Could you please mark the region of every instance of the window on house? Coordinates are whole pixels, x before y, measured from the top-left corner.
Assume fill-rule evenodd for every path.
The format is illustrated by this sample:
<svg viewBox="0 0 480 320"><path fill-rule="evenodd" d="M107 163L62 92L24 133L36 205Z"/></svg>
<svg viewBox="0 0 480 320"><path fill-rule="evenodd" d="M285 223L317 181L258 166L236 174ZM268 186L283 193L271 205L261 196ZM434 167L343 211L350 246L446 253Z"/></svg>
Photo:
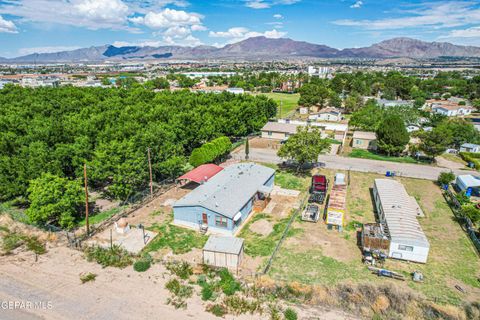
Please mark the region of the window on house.
<svg viewBox="0 0 480 320"><path fill-rule="evenodd" d="M359 138L358 140L357 138L356 143L358 145L362 144L362 142Z"/></svg>
<svg viewBox="0 0 480 320"><path fill-rule="evenodd" d="M413 250L413 246L399 245L398 248L398 250L407 251L408 251L412 252Z"/></svg>
<svg viewBox="0 0 480 320"><path fill-rule="evenodd" d="M228 224L227 220L228 219L224 217L219 215L216 215L215 222L216 226L226 228Z"/></svg>
<svg viewBox="0 0 480 320"><path fill-rule="evenodd" d="M272 131L268 131L268 136L271 136L272 135Z"/></svg>

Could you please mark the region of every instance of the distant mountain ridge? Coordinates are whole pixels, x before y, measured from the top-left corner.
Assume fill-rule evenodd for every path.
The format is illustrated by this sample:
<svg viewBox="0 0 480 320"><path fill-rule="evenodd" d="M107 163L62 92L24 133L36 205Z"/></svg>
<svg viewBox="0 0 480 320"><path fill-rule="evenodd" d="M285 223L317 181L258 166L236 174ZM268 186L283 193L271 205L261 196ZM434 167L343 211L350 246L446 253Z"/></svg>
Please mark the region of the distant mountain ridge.
<svg viewBox="0 0 480 320"><path fill-rule="evenodd" d="M37 53L10 59L0 58L0 61L10 63L44 63L85 62L150 60L160 59L165 60L180 60L231 59L258 60L300 58L373 58L381 59L386 58L412 58L416 59L429 58L436 58L445 56L454 57L480 57L480 47L464 46L443 42L427 42L409 38L397 38L386 40L368 47L338 50L325 45L316 44L284 38L273 39L261 36L251 38L219 48L205 45L195 47L173 46L162 46L158 47L146 46L130 46L118 47L111 45L107 45L53 53Z"/></svg>

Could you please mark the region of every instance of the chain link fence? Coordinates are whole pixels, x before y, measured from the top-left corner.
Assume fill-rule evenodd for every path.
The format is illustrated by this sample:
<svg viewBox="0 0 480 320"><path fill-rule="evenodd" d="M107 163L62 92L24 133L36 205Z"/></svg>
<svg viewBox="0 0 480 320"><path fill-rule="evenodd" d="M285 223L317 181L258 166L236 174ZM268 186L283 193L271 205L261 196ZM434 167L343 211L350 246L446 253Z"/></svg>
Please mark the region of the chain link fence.
<svg viewBox="0 0 480 320"><path fill-rule="evenodd" d="M465 229L476 249L478 254L480 254L480 239L478 238L478 234L472 221L467 217L463 211L460 203L453 193L449 190L444 190L443 194L446 200L453 212L456 218Z"/></svg>

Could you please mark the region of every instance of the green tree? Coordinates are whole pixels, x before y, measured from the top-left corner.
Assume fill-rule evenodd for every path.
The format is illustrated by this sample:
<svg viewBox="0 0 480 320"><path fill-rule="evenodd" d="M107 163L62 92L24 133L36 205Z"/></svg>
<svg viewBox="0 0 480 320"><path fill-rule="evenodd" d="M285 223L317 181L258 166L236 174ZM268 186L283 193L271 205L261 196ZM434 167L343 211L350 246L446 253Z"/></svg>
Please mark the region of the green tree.
<svg viewBox="0 0 480 320"><path fill-rule="evenodd" d="M446 185L450 184L454 179L455 181L455 174L452 172L441 172L437 180L440 185Z"/></svg>
<svg viewBox="0 0 480 320"><path fill-rule="evenodd" d="M421 139L422 141L420 145L420 149L427 155L433 158L445 152L451 142L451 138L450 133L442 128L434 128L432 131L426 132L421 135Z"/></svg>
<svg viewBox="0 0 480 320"><path fill-rule="evenodd" d="M28 190L28 199L30 203L30 207L25 211L31 222L38 224L44 224L48 222L53 222L64 228L72 228L81 211L81 207L84 202L84 196L82 186L78 181L70 180L53 175L49 173L45 173L38 178L31 181Z"/></svg>
<svg viewBox="0 0 480 320"><path fill-rule="evenodd" d="M406 129L404 122L401 117L394 115L389 115L384 118L379 127L376 131L377 137L377 144L380 150L384 152L389 155L394 154L399 154L404 150L406 145L409 141L409 135Z"/></svg>
<svg viewBox="0 0 480 320"><path fill-rule="evenodd" d="M382 122L384 110L377 105L375 101L369 101L366 106L353 113L350 120L349 124L354 127L362 130L369 131L376 131Z"/></svg>
<svg viewBox="0 0 480 320"><path fill-rule="evenodd" d="M282 145L277 154L282 158L293 159L298 163L299 167L307 163L318 162L318 156L324 151L329 149L331 144L330 140L321 138L321 132L318 127L300 126L297 129L297 133L289 137L289 139Z"/></svg>

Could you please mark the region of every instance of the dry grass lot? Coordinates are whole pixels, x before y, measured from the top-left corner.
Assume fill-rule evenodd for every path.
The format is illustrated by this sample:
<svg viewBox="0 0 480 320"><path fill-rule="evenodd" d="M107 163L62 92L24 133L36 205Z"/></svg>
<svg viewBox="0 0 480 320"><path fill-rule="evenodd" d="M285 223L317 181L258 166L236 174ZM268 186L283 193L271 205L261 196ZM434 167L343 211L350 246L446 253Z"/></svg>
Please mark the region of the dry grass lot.
<svg viewBox="0 0 480 320"><path fill-rule="evenodd" d="M303 222L298 219L293 226L297 232L284 243L271 270L271 276L279 280L332 285L344 282L377 282L394 281L398 284L408 286L423 294L430 299L443 303L459 304L463 301L480 301L480 260L466 234L452 218L452 214L437 186L431 181L406 178L399 179L405 186L409 194L416 198L427 216L419 220L431 244L429 260L425 265L392 260L387 261L385 268L403 273L408 280L404 282L382 278L372 275L361 262L361 253L357 245L357 227L362 223L374 221L373 201L370 194L374 179L382 176L374 174L351 172L351 183L349 187L347 204L348 210L345 232L340 233L328 230L322 221L316 224ZM424 283L413 283L409 274L416 270L423 272L425 279ZM321 173L326 174L332 182L333 171L322 169ZM457 290L454 285L458 285L466 290L466 294Z"/></svg>

